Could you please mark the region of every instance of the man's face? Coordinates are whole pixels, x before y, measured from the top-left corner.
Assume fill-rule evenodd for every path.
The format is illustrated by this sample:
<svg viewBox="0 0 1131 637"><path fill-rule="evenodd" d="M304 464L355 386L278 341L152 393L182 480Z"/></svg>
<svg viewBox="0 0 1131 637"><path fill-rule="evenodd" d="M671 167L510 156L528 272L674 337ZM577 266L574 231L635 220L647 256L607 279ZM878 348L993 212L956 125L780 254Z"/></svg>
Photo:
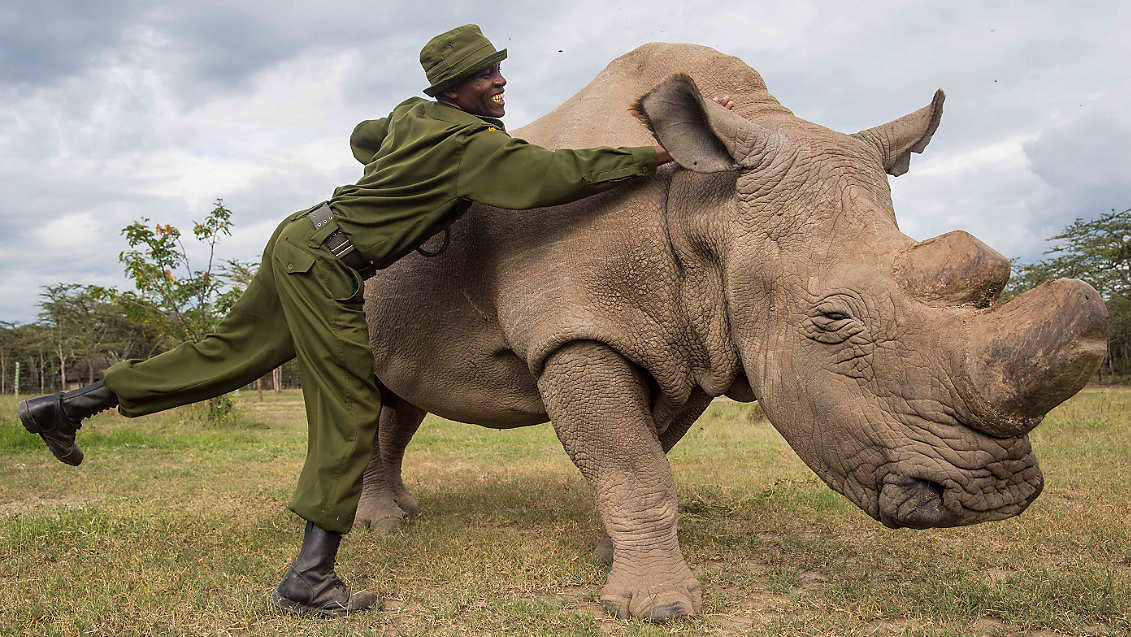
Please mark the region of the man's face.
<svg viewBox="0 0 1131 637"><path fill-rule="evenodd" d="M503 97L504 87L507 81L501 74L499 62L480 70L476 74L443 92L444 101L469 113L496 118L501 118L505 113L505 103Z"/></svg>

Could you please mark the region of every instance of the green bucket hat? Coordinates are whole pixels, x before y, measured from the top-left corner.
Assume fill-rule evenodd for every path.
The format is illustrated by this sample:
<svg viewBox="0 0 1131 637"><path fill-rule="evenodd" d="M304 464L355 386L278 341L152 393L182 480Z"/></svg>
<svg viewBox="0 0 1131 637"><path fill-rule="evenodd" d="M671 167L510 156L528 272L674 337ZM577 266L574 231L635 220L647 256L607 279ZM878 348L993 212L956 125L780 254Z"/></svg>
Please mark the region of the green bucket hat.
<svg viewBox="0 0 1131 637"><path fill-rule="evenodd" d="M488 39L484 37L478 25L469 24L458 27L432 38L420 52L420 62L431 85L423 91L427 96L434 97L459 81L490 65L505 59L507 55L506 48L498 52Z"/></svg>

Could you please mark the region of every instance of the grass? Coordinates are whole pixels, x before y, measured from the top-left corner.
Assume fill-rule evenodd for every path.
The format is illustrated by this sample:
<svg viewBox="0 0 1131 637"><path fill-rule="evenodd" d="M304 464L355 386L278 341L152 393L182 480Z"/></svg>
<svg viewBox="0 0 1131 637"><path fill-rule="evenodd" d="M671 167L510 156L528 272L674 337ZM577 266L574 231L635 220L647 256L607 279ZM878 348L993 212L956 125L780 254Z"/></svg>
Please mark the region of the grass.
<svg viewBox="0 0 1131 637"><path fill-rule="evenodd" d="M607 571L588 556L600 533L586 486L547 426L497 432L429 417L409 449L404 476L425 510L399 534L353 533L344 541L339 570L352 584L380 591L387 609L333 621L284 616L268 605L267 596L298 549L302 524L284 509L305 452L305 421L297 393L265 394L271 400L257 405L254 391L242 394L238 422L220 427L200 425L199 412L184 409L131 421L110 413L98 417L79 433L88 460L77 470L57 462L15 423L13 398L0 401L0 633L48 635L101 634L627 634L750 634L907 635L1128 634L1131 625L1131 391L1085 391L1054 411L1031 436L1046 475L1046 492L1019 518L971 527L922 531L886 530L822 484L792 453L754 405L716 402L671 454L681 501L680 533L685 555L704 587L704 609L700 617L664 626L609 619L595 601Z"/></svg>

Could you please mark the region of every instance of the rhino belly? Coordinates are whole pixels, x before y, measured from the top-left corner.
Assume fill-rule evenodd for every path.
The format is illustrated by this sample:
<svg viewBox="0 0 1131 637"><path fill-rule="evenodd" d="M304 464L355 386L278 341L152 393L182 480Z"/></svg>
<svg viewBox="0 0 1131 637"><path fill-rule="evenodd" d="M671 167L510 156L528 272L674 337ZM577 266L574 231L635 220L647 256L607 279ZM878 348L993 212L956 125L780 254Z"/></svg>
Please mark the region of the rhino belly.
<svg viewBox="0 0 1131 637"><path fill-rule="evenodd" d="M491 300L490 281L481 268L474 267L473 241L461 222L456 222L450 248L438 257L426 258L416 253L405 257L366 282L366 311L375 362L375 373L382 384L413 405L452 420L501 428L538 424L548 420L534 379L527 365L507 345Z"/></svg>

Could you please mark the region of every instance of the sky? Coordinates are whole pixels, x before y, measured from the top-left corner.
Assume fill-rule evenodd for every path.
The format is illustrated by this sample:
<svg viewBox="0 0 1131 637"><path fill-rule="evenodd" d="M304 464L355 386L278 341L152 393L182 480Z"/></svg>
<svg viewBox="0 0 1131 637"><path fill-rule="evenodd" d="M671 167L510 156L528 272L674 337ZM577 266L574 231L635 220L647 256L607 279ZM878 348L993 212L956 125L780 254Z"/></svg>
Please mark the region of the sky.
<svg viewBox="0 0 1131 637"><path fill-rule="evenodd" d="M696 42L739 57L762 74L772 94L800 117L846 133L866 129L927 105L936 87L948 92L942 123L924 154L913 156L910 173L889 180L901 230L919 241L956 229L967 230L1008 257L1039 260L1050 236L1075 219L1131 206L1131 2L816 2L693 2L689 0L530 2L431 1L427 2L347 2L6 0L0 12L0 321L34 322L42 286L63 282L129 287L117 255L127 247L120 229L142 217L189 231L219 196L232 212L236 231L217 248L220 258L256 260L273 228L286 215L328 198L334 187L359 179L361 168L349 152L348 136L357 122L381 116L428 85L417 58L427 39L456 25L477 22L498 48L507 47L507 124L511 131L548 112L588 83L611 60L648 41ZM206 255L189 245L194 265L202 266Z"/></svg>

